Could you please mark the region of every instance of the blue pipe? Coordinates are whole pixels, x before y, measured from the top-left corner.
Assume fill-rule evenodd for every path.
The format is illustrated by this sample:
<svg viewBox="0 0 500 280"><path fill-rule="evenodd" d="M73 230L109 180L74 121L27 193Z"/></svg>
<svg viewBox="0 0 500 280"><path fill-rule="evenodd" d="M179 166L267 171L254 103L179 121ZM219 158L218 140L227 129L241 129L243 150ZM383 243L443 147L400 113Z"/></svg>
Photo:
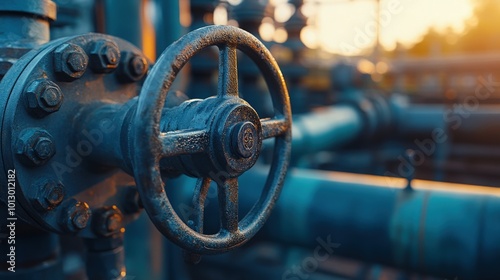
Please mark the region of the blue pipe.
<svg viewBox="0 0 500 280"><path fill-rule="evenodd" d="M313 248L317 245L317 238L329 238L332 243L340 243L334 254L373 263L383 264L428 275L462 279L498 279L500 272L500 190L492 188L416 180L412 181L416 189L404 189L406 179L294 169L290 172L280 198L272 215L261 232L261 239ZM240 213L246 213L256 202L267 176L267 170L255 166L252 171L243 174L239 181ZM216 232L218 228L217 199L209 196L205 215L210 218L205 223L207 232ZM172 183L176 189L184 192L174 201L191 201L188 185L194 186L194 179L181 178ZM173 203L179 205L187 205L182 203Z"/></svg>

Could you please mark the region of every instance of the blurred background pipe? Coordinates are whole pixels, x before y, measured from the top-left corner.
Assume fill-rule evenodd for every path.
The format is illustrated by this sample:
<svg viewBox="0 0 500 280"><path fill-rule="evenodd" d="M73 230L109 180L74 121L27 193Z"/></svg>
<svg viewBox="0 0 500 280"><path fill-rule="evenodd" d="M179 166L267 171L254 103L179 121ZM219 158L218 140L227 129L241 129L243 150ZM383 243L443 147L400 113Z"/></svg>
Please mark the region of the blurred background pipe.
<svg viewBox="0 0 500 280"><path fill-rule="evenodd" d="M499 275L500 243L495 236L500 236L500 191L492 188L416 180L411 183L416 189L405 189L406 180L386 177L295 169L290 172L276 209L260 234L259 239L314 248L318 237L325 239L330 235L331 241L342 245L334 250L336 255L392 266L402 269L430 275L463 279L494 279ZM265 168L256 167L240 177L240 210L243 216L257 200L267 176ZM206 223L207 232L216 232L218 228L218 218L216 198L212 198L205 212L206 217L210 217ZM177 190L183 190L182 201L190 201L189 185L194 186L195 180L185 178L174 181Z"/></svg>

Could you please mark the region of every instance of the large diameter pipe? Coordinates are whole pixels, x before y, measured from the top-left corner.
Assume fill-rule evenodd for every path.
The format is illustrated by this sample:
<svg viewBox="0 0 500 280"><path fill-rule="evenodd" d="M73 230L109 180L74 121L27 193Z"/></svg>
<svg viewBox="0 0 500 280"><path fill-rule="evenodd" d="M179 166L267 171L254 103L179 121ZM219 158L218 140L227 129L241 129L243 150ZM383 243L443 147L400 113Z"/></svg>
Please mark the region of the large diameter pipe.
<svg viewBox="0 0 500 280"><path fill-rule="evenodd" d="M470 105L458 104L453 106L426 104L408 104L394 102L391 107L390 112L385 112L392 116L392 132L384 134L384 138L399 137L415 140L420 140L428 138L438 142L451 140L458 143L469 143L489 145L496 145L500 140L500 105L480 105L471 108ZM332 149L338 149L364 136L379 135L384 129L384 121L382 112L370 110L368 114L359 106L348 104L342 104L320 109L312 113L304 114L294 118L292 130L292 147L293 155L297 157L321 151ZM379 133L372 134L367 131L373 129Z"/></svg>
<svg viewBox="0 0 500 280"><path fill-rule="evenodd" d="M496 145L500 140L500 105L471 104L467 103L450 105L420 104L412 104L394 100L388 105L379 99L371 99L360 99L359 102L349 103L326 107L311 113L300 115L293 120L292 135L292 153L295 158L305 155L325 150L338 149L361 138L369 139L381 136L387 139L397 137L414 140L432 139L437 143L441 143L450 139L457 143L470 143L488 145ZM266 142L266 146L272 143Z"/></svg>
<svg viewBox="0 0 500 280"><path fill-rule="evenodd" d="M318 238L342 245L334 250L334 254L369 262L383 264L424 274L463 279L498 279L500 272L500 190L483 187L415 180L413 184L416 189L403 189L407 182L403 179L353 174L300 170L292 170L289 174L283 191L272 215L261 232L261 238L278 242L303 246L307 248L316 248ZM256 201L267 176L266 170L257 169L240 176L240 213L246 213ZM206 222L207 232L213 232L218 228L217 201L215 197L209 203L204 215L211 218ZM175 185L178 190L189 188ZM194 181L189 180L189 184L194 185ZM191 201L187 198L183 201Z"/></svg>
<svg viewBox="0 0 500 280"><path fill-rule="evenodd" d="M358 175L343 180L335 179L335 175L331 173L304 171L293 171L288 180L275 214L267 224L264 235L274 240L282 240L307 246L314 246L317 238L331 236L332 242L342 244L336 251L340 255L370 262L380 263L438 276L472 279L487 279L500 275L500 242L497 237L500 233L500 198L489 194L477 195L445 191L417 190L406 190L385 187L391 183L388 178L376 177L367 177L366 183L355 179ZM247 178L240 180L242 191L249 190L250 185L260 184ZM424 187L431 188L433 184L422 182ZM250 192L240 194L246 199ZM266 175L261 172L262 184Z"/></svg>
<svg viewBox="0 0 500 280"><path fill-rule="evenodd" d="M47 0L26 0L24 1L0 1L0 34L3 34L0 38L0 46L3 48L33 48L50 41L49 22L56 19L56 5L53 1Z"/></svg>

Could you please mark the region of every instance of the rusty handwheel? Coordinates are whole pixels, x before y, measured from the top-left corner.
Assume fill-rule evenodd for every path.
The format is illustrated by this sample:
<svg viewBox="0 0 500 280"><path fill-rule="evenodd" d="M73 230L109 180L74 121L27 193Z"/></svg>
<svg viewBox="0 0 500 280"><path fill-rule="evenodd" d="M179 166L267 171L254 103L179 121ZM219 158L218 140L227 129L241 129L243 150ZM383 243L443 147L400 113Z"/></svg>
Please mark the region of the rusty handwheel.
<svg viewBox="0 0 500 280"><path fill-rule="evenodd" d="M258 39L243 30L228 26L209 26L194 31L184 36L165 50L148 76L141 91L131 133L135 150L133 156L133 167L138 189L146 211L160 232L182 248L197 254L212 254L226 251L242 245L257 233L269 216L282 188L289 161L291 146L291 113L288 92L279 67L270 53ZM198 52L210 46L218 46L220 53L219 62L218 95L204 100L190 100L173 109L163 109L167 94L175 78L183 66ZM241 51L253 60L264 76L272 97L275 113L274 117L261 120L254 109L238 95L237 50ZM275 138L275 147L270 172L260 198L246 216L240 220L238 213L238 177L254 165L260 153L263 139ZM199 178L195 191L194 199L197 216L191 225L184 223L175 212L166 194L161 174L165 170L175 170ZM203 211L205 198L211 181L216 181L218 188L221 227L218 233L211 235L203 234Z"/></svg>

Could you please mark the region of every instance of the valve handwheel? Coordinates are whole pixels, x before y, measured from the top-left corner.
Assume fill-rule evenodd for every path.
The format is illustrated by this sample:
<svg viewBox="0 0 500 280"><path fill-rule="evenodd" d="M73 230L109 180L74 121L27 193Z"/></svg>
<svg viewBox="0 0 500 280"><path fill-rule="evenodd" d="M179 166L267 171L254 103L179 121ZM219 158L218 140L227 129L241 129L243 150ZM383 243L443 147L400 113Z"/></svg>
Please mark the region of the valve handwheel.
<svg viewBox="0 0 500 280"><path fill-rule="evenodd" d="M197 254L212 254L226 251L242 245L257 233L269 216L280 193L288 166L291 148L291 113L288 92L279 67L270 53L260 41L250 34L238 28L227 26L209 26L194 31L186 35L166 49L151 71L145 82L139 98L131 135L134 147L133 167L138 189L146 211L160 232L182 248ZM171 119L163 107L168 92L175 78L183 66L198 52L210 46L217 46L219 50L219 62L218 95L204 100L192 100L185 102L171 112L182 112L181 117ZM263 74L272 97L275 114L271 119L260 119L254 109L238 96L237 49L251 58ZM275 138L275 147L269 174L260 198L244 218L239 221L238 208L238 177L254 165L260 153L263 139ZM183 222L175 212L166 194L161 174L164 162L191 176L198 177L194 198L196 217L190 226ZM218 190L221 228L218 233L211 235L203 234L203 212L205 200L211 180L217 182Z"/></svg>

